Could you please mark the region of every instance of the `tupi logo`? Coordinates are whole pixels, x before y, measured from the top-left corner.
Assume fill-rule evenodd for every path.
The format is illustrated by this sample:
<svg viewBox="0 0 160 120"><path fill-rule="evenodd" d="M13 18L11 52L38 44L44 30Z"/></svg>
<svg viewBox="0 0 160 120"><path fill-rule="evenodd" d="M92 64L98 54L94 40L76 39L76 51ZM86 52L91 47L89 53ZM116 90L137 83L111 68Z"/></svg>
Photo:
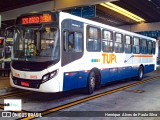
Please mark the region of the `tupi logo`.
<svg viewBox="0 0 160 120"><path fill-rule="evenodd" d="M116 59L116 55L114 54L108 54L102 53L103 60L103 64L108 64L117 63Z"/></svg>

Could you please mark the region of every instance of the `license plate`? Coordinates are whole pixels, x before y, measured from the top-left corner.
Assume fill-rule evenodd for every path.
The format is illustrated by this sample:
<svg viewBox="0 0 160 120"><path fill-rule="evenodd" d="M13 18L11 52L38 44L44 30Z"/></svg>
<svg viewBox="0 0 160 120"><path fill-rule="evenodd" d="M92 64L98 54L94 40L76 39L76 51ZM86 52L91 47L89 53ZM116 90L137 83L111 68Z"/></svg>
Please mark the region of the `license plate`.
<svg viewBox="0 0 160 120"><path fill-rule="evenodd" d="M29 83L27 82L21 82L21 85L27 87L29 87Z"/></svg>

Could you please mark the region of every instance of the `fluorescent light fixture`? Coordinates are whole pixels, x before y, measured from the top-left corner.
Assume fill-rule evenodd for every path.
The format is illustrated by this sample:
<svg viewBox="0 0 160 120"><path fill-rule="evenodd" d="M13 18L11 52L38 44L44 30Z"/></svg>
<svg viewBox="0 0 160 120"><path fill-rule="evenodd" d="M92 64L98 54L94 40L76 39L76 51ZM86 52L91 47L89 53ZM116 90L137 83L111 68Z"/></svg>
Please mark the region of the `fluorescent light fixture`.
<svg viewBox="0 0 160 120"><path fill-rule="evenodd" d="M108 2L104 3L101 3L100 5L112 10L125 16L137 22L142 22L146 21L142 18L124 9L112 3Z"/></svg>

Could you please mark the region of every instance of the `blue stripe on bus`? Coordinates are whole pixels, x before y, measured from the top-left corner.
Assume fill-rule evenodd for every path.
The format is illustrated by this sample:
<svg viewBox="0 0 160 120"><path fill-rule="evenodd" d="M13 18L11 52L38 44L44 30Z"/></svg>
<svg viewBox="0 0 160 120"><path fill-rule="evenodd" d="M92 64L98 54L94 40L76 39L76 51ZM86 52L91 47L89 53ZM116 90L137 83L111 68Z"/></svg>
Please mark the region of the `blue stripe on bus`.
<svg viewBox="0 0 160 120"><path fill-rule="evenodd" d="M127 67L107 68L103 69L100 71L101 75L101 84L106 84L106 83L118 80L122 80L122 79L134 77L138 75L138 72L139 66L135 67L137 66L129 66ZM81 71L77 71L75 72L68 72L64 73L63 89L64 91L80 88L86 87L87 85L87 79L89 72ZM144 74L154 71L154 64L149 64L151 65L145 65L144 68Z"/></svg>
<svg viewBox="0 0 160 120"><path fill-rule="evenodd" d="M144 68L144 74L154 71L154 69L155 65L153 64L149 64L151 65L145 65Z"/></svg>
<svg viewBox="0 0 160 120"><path fill-rule="evenodd" d="M77 71L75 72L68 72L64 73L63 89L65 91L75 89L86 87L87 83L87 80L86 80L89 73L90 72L81 71Z"/></svg>
<svg viewBox="0 0 160 120"><path fill-rule="evenodd" d="M129 78L135 76L139 75L138 74L138 67L133 67L129 66L131 67L126 67L112 68L105 69L101 71L101 78L102 78L101 80L102 84L106 84L106 83L118 80L123 80L121 79Z"/></svg>

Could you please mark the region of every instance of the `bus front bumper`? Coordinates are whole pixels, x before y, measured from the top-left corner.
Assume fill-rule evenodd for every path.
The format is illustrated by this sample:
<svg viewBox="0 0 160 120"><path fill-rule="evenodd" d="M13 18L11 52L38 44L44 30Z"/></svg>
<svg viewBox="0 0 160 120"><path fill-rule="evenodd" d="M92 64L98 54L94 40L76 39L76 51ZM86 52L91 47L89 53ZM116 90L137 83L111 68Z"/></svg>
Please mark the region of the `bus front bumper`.
<svg viewBox="0 0 160 120"><path fill-rule="evenodd" d="M60 92L60 84L57 78L55 77L43 83L42 84L40 80L38 81L39 80L35 81L27 80L28 81L18 80L18 83L15 77L14 79L10 74L10 82L11 86L16 88L28 90L32 91L43 92ZM38 84L39 81L39 86Z"/></svg>

